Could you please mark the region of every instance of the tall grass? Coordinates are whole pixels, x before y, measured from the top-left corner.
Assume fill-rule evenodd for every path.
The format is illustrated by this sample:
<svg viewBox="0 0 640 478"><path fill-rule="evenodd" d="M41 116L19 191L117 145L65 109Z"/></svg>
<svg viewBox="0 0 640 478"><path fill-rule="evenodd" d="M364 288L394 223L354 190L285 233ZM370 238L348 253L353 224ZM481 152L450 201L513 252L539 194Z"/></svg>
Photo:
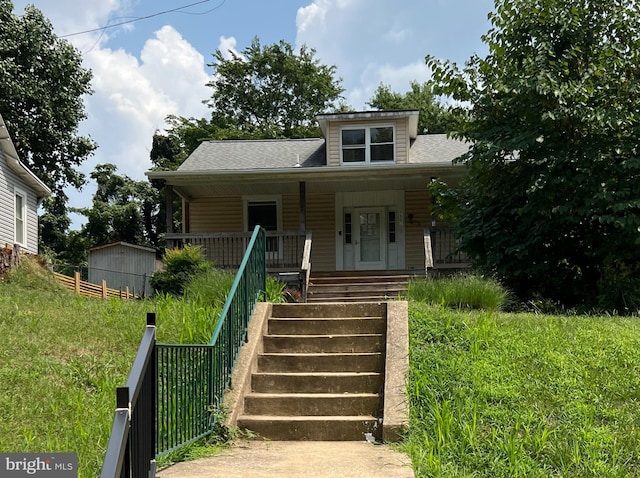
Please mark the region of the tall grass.
<svg viewBox="0 0 640 478"><path fill-rule="evenodd" d="M528 314L504 314L492 311L462 311L412 302L410 306L410 375L408 389L411 414L410 429L404 446L411 456L418 477L596 477L640 477L640 354L640 323L637 318L548 316Z"/></svg>
<svg viewBox="0 0 640 478"><path fill-rule="evenodd" d="M410 300L456 308L496 310L501 310L508 304L509 294L507 290L494 280L472 275L455 275L441 278L419 278L413 279L409 282L407 295Z"/></svg>
<svg viewBox="0 0 640 478"><path fill-rule="evenodd" d="M51 274L32 261L23 261L23 265L0 283L0 452L77 452L79 456L79 478L99 476L110 431L115 405L115 389L125 383L142 336L147 312L157 312L157 337L159 341L173 343L208 343L233 279L233 274L212 272L187 286L187 299L160 295L152 300L130 301L81 298L61 287Z"/></svg>

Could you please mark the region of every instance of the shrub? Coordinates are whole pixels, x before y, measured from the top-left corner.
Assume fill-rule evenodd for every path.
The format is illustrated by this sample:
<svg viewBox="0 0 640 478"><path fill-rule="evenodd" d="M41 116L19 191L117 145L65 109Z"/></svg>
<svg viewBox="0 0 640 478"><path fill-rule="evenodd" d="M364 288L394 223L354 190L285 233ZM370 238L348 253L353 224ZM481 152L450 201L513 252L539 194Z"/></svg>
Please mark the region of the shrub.
<svg viewBox="0 0 640 478"><path fill-rule="evenodd" d="M411 280L408 287L408 297L413 300L457 308L499 310L505 307L509 301L509 292L496 281L475 275L457 275L455 276L433 279L428 278Z"/></svg>
<svg viewBox="0 0 640 478"><path fill-rule="evenodd" d="M206 271L212 267L212 264L206 260L202 254L200 246L194 246L188 245L181 249L170 249L166 251L163 260L165 266L165 270L154 273L150 281L151 285L157 293L179 296L183 294L185 285L190 281L193 276Z"/></svg>

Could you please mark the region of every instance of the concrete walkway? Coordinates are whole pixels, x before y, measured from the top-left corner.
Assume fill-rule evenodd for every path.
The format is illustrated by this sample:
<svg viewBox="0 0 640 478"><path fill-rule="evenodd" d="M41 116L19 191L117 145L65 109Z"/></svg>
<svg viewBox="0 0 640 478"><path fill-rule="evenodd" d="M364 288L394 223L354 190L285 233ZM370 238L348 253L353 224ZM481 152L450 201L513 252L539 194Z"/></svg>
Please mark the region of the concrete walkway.
<svg viewBox="0 0 640 478"><path fill-rule="evenodd" d="M214 456L193 461L180 463L157 472L157 478L198 478L213 477L246 478L272 478L276 477L297 478L360 478L364 477L397 478L415 478L410 461L406 455L385 445L377 445L365 441L356 442L275 441L248 440L240 442Z"/></svg>

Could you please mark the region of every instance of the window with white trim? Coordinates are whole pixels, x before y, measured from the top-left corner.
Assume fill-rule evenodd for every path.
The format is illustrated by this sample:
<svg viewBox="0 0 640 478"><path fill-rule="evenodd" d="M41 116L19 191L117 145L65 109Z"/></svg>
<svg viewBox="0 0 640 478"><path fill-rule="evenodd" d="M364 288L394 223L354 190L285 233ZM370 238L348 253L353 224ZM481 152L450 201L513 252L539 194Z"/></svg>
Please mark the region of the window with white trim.
<svg viewBox="0 0 640 478"><path fill-rule="evenodd" d="M341 130L341 159L342 163L356 164L359 163L368 163L372 164L395 161L395 132L393 126L375 126L366 128L360 127L346 127Z"/></svg>
<svg viewBox="0 0 640 478"><path fill-rule="evenodd" d="M26 247L27 243L27 195L22 191L16 189L14 192L14 243L19 244Z"/></svg>

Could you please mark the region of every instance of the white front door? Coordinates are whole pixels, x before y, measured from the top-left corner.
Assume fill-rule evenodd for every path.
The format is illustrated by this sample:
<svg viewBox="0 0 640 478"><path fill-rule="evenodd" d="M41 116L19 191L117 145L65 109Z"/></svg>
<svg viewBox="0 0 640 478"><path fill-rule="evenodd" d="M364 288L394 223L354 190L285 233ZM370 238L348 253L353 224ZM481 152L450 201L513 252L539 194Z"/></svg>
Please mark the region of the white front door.
<svg viewBox="0 0 640 478"><path fill-rule="evenodd" d="M356 258L355 265L357 270L381 270L386 269L386 228L384 210L383 208L360 208L356 209L354 233L355 252Z"/></svg>

